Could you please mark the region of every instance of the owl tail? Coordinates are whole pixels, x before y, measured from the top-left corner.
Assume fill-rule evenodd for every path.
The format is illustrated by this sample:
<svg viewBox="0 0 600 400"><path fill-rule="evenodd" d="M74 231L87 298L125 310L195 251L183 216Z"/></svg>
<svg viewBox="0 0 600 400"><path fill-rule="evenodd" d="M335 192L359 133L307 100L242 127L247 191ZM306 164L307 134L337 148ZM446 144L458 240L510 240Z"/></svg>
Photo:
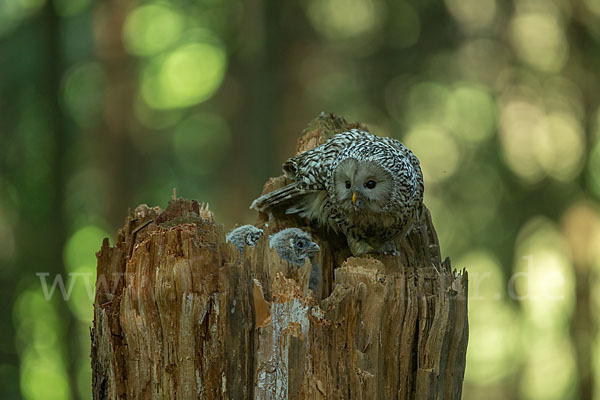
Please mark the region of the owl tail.
<svg viewBox="0 0 600 400"><path fill-rule="evenodd" d="M249 209L254 209L261 212L268 212L274 209L280 209L284 210L291 204L308 193L306 190L301 188L298 182L294 182L283 187L261 196L253 201Z"/></svg>

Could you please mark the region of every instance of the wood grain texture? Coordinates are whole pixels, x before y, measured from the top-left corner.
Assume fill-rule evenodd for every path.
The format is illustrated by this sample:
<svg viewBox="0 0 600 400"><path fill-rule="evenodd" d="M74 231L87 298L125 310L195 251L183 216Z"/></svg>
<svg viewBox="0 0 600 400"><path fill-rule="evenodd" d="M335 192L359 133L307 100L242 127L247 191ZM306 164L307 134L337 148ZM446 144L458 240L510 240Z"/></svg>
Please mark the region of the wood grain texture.
<svg viewBox="0 0 600 400"><path fill-rule="evenodd" d="M129 215L113 247L105 240L98 254L98 275L92 336L93 398L99 399L460 399L468 335L466 271L453 272L448 258L442 262L438 243L428 210L407 238L399 243L400 256L351 257L342 239L315 229L296 219L259 220L266 233L254 248L246 248L242 255L225 241L223 227L215 223L212 213L196 201L172 200L165 211L142 205ZM323 286L321 293L313 293L308 289L309 263L297 270L290 269L269 246L265 236L290 225L309 230L321 248L317 261L323 266ZM325 114L326 123L313 122L300 144L317 145L333 126L343 130L345 121ZM277 179L270 183L271 191L277 184Z"/></svg>

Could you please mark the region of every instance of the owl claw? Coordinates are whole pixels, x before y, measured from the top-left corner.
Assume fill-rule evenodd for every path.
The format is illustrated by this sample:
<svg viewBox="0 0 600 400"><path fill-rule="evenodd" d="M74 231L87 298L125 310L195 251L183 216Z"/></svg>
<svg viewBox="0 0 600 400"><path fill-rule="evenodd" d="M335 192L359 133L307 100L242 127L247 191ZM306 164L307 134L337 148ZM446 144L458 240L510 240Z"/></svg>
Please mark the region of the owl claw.
<svg viewBox="0 0 600 400"><path fill-rule="evenodd" d="M395 243L391 242L387 243L382 247L382 253L385 255L389 255L394 256L399 255L399 252L397 250Z"/></svg>

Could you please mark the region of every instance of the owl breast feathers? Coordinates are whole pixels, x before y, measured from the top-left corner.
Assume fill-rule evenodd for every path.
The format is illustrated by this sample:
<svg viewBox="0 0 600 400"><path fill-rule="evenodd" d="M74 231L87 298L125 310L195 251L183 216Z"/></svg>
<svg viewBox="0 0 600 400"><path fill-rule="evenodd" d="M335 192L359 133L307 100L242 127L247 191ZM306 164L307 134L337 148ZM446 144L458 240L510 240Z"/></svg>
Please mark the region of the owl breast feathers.
<svg viewBox="0 0 600 400"><path fill-rule="evenodd" d="M324 144L290 159L283 164L283 171L292 183L258 198L252 203L251 208L271 214L275 209L290 214L298 214L344 235L353 254L358 255L370 252L386 252L395 250L393 243L396 239L404 237L410 230L414 221L418 220L421 212L424 187L423 178L418 159L400 141L390 138L376 136L362 130L352 130L333 136Z"/></svg>

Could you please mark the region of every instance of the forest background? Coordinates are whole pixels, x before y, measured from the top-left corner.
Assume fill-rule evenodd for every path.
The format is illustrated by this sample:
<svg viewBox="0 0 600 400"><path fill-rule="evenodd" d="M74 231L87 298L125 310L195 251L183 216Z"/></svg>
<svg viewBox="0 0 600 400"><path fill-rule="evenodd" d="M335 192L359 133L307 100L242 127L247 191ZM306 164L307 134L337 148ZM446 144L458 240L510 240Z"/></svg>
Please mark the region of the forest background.
<svg viewBox="0 0 600 400"><path fill-rule="evenodd" d="M425 202L431 211L444 256L451 256L456 267L468 267L470 282L470 335L464 391L464 399L600 399L600 344L597 331L600 302L600 2L596 0L245 0L183 0L161 1L107 0L1 0L0 5L0 279L0 399L91 399L90 332L97 251L104 237L114 238L128 211L141 203L165 207L174 186L180 196L207 201L225 228L255 220L248 206L267 177L279 175L281 163L293 153L296 139L308 122L325 110L365 124L376 134L401 139L420 158L426 181Z"/></svg>

